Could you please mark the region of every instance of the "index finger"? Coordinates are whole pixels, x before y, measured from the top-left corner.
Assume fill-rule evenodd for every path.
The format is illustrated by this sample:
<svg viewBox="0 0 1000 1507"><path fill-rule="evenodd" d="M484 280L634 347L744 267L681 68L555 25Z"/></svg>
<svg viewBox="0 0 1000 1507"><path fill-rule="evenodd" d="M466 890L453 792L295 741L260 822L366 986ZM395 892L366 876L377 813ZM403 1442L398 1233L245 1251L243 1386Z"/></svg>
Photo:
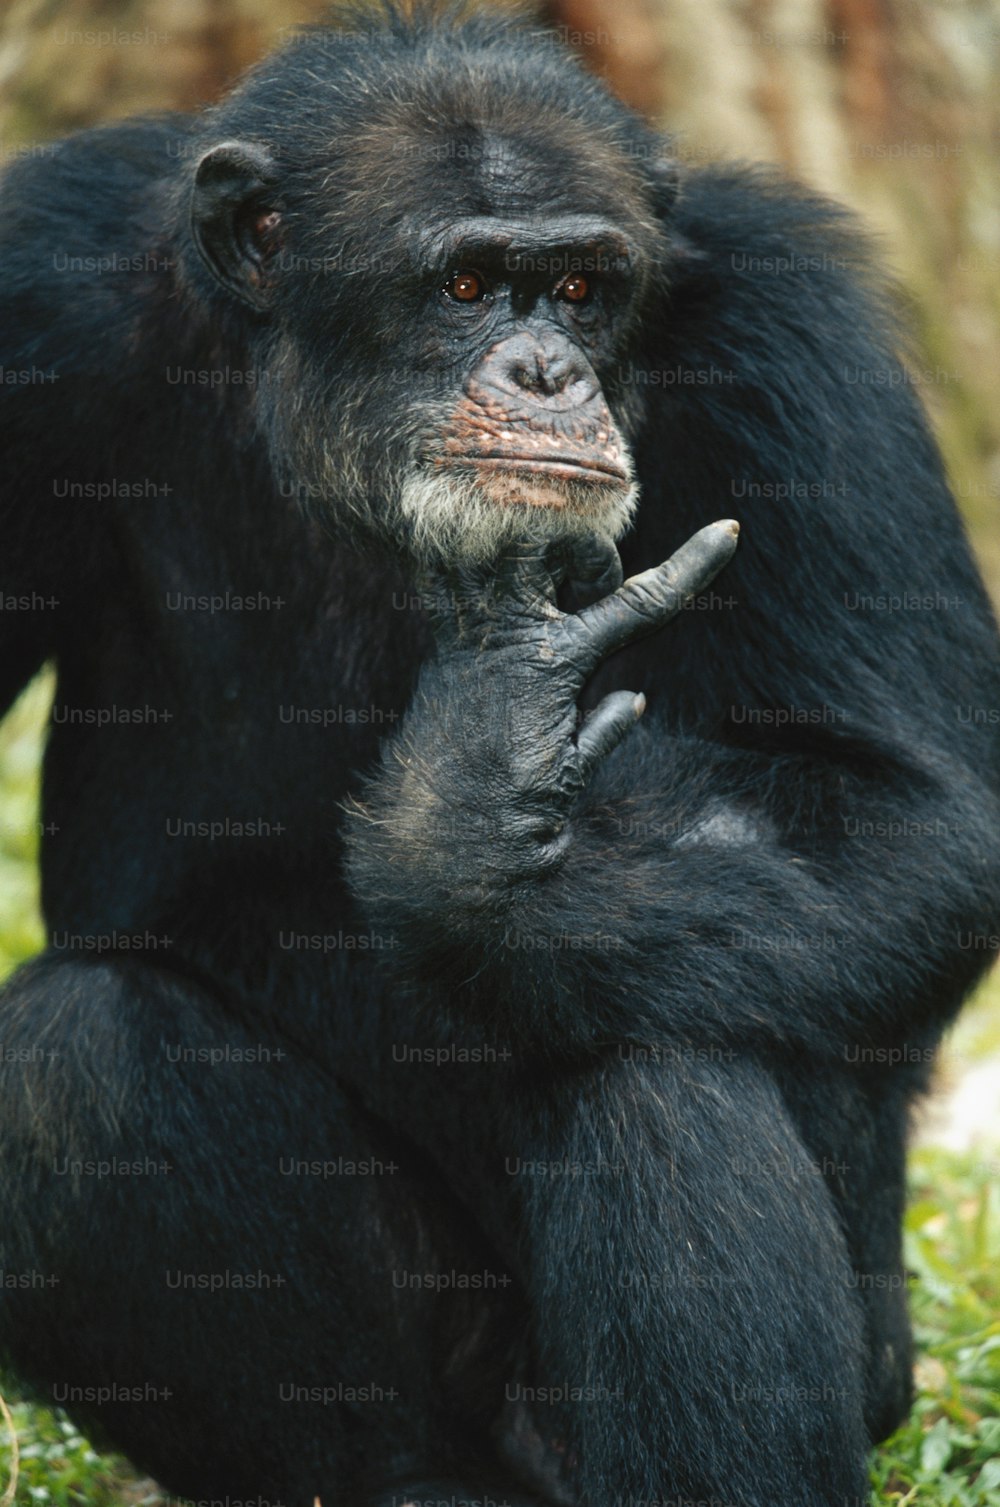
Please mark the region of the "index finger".
<svg viewBox="0 0 1000 1507"><path fill-rule="evenodd" d="M611 653L655 631L677 614L688 600L706 587L730 560L735 552L740 526L735 520L720 520L700 530L664 563L630 578L613 594L584 609L566 624L574 634L580 627L584 652L593 668Z"/></svg>

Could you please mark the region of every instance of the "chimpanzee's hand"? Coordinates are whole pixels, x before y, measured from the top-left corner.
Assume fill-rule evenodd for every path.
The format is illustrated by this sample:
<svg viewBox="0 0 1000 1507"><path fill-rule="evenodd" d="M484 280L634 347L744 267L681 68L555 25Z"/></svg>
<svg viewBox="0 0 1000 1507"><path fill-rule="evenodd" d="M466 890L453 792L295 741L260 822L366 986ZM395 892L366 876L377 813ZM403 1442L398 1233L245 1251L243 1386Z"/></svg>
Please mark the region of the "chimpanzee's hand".
<svg viewBox="0 0 1000 1507"><path fill-rule="evenodd" d="M624 739L645 709L644 696L626 690L610 694L580 723L577 702L585 683L608 655L663 625L716 576L735 551L739 526L724 520L702 529L666 562L621 584L621 565L613 546L590 538L556 552L535 544L511 551L496 568L453 570L432 581L429 598L437 646L437 658L425 669L410 720L409 745L435 789L472 839L491 843L493 860L517 871L528 858L532 867L559 854L574 802L598 764ZM556 606L557 589L565 578L600 598L576 613L563 613Z"/></svg>

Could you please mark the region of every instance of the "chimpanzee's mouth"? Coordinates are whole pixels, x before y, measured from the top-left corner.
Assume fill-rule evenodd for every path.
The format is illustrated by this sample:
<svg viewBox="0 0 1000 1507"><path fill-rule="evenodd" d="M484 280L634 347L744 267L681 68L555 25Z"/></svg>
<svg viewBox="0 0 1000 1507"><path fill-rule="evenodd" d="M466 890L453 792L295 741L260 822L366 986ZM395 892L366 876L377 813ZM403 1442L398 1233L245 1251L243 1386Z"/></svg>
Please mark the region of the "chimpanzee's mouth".
<svg viewBox="0 0 1000 1507"><path fill-rule="evenodd" d="M443 467L461 466L484 472L508 476L513 481L522 476L537 477L549 481L561 481L573 484L588 483L605 487L612 483L626 488L630 480L623 467L616 462L591 459L585 464L569 457L555 456L538 458L537 456L487 455L450 456L441 458L436 463Z"/></svg>
<svg viewBox="0 0 1000 1507"><path fill-rule="evenodd" d="M535 539L595 535L611 540L620 538L628 526L638 501L638 489L625 465L606 450L578 457L546 447L532 453L473 454L457 449L451 454L425 453L403 477L397 507L407 548L429 557L484 562L496 559L505 548L529 536Z"/></svg>

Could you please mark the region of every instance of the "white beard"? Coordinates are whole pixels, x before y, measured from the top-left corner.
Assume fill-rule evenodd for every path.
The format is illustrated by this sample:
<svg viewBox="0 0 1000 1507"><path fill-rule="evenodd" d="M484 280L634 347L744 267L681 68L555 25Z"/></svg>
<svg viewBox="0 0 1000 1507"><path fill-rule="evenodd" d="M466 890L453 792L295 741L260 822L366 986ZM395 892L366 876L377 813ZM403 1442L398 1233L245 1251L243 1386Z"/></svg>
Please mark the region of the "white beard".
<svg viewBox="0 0 1000 1507"><path fill-rule="evenodd" d="M529 478L491 476L488 490L476 476L455 472L445 475L421 468L409 472L403 480L396 504L404 545L425 564L486 564L515 542L525 540L543 542L597 535L615 543L629 526L637 506L639 490L634 480L625 487L543 481L533 484ZM539 501L545 495L552 501Z"/></svg>

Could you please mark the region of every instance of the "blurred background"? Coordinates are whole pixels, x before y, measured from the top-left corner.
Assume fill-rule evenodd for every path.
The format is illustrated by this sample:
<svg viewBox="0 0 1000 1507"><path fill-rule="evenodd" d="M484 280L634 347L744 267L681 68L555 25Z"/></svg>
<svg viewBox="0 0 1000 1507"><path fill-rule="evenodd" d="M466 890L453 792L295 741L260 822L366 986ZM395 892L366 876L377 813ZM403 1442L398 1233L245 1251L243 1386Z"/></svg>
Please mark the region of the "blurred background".
<svg viewBox="0 0 1000 1507"><path fill-rule="evenodd" d="M673 133L677 153L691 162L731 156L780 162L797 176L851 204L881 235L885 259L896 272L917 340L921 392L937 430L958 499L995 602L1000 595L1000 0L531 0L516 7L552 27L629 103ZM942 1055L937 1091L917 1125L907 1237L918 1336L920 1397L913 1419L879 1455L873 1468L873 1501L943 1507L1000 1507L1000 981L994 972L953 1033ZM288 30L323 18L329 8L318 0L0 0L0 165L72 130L141 112L194 109L216 98L240 72L274 47ZM37 774L52 681L45 673L24 695L0 730L0 977L42 945L36 882ZM159 1503L153 1483L134 1481L120 1464L97 1455L62 1416L17 1404L14 1411L23 1446L17 1503ZM0 1450L0 1507L9 1455Z"/></svg>

